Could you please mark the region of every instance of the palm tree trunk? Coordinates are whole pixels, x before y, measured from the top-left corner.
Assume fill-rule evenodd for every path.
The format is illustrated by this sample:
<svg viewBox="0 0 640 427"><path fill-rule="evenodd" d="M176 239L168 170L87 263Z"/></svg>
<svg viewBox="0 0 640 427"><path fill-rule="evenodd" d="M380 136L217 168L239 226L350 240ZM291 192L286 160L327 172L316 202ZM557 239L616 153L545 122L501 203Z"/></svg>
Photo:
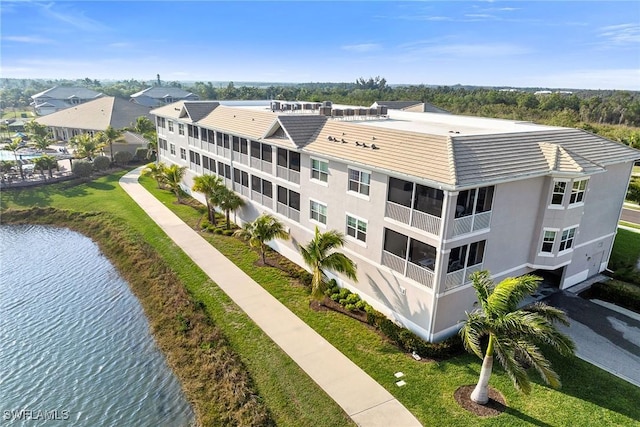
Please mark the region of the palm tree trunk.
<svg viewBox="0 0 640 427"><path fill-rule="evenodd" d="M493 335L490 335L487 349L484 357L479 380L474 390L471 395L471 400L482 405L487 404L489 399L488 394L488 384L492 372L493 358Z"/></svg>
<svg viewBox="0 0 640 427"><path fill-rule="evenodd" d="M261 244L260 248L261 256L263 264L264 265L266 265L266 253L265 249L264 244Z"/></svg>
<svg viewBox="0 0 640 427"><path fill-rule="evenodd" d="M113 164L114 159L113 150L113 144L110 140L109 144L110 148L110 159Z"/></svg>
<svg viewBox="0 0 640 427"><path fill-rule="evenodd" d="M230 210L226 210L226 229L229 230L230 228Z"/></svg>

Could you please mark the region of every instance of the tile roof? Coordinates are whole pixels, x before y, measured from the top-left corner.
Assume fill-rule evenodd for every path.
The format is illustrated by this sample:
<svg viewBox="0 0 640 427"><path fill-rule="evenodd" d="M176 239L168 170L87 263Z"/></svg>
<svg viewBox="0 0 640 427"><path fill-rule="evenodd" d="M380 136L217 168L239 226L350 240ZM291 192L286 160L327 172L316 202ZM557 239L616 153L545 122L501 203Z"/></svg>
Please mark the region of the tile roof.
<svg viewBox="0 0 640 427"><path fill-rule="evenodd" d="M304 146L310 139L321 127L327 120L327 117L316 115L279 115L278 120L295 145L298 147Z"/></svg>
<svg viewBox="0 0 640 427"><path fill-rule="evenodd" d="M139 96L145 96L156 99L162 99L166 97L170 97L176 99L186 98L188 96L196 96L192 93L184 90L180 88L167 86L154 86L138 92L131 95L132 98L135 98Z"/></svg>
<svg viewBox="0 0 640 427"><path fill-rule="evenodd" d="M183 101L183 107L186 114L191 120L193 122L197 122L205 117L220 104L216 102L206 101Z"/></svg>
<svg viewBox="0 0 640 427"><path fill-rule="evenodd" d="M49 97L55 99L68 99L74 96L81 99L92 99L103 95L103 94L87 88L81 87L72 87L56 86L46 90L37 94L32 95L31 98L34 99L41 97Z"/></svg>
<svg viewBox="0 0 640 427"><path fill-rule="evenodd" d="M75 106L35 119L39 123L47 126L56 127L64 127L91 130L104 130L109 126L118 129L130 126L139 116L145 116L153 120L149 108L127 101L118 98L110 97L102 97L91 101Z"/></svg>
<svg viewBox="0 0 640 427"><path fill-rule="evenodd" d="M247 138L260 139L267 136L268 132L272 130L276 124L277 119L277 115L269 111L260 111L243 108L237 108L220 105L209 114L198 122L202 126L208 126L217 130L230 133Z"/></svg>

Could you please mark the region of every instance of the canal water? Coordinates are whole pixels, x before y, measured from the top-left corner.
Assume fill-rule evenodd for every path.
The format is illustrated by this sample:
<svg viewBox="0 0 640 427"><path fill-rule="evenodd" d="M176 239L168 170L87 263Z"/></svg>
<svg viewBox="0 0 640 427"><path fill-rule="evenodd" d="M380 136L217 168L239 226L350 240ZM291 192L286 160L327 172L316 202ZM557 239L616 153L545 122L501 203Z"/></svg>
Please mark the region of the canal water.
<svg viewBox="0 0 640 427"><path fill-rule="evenodd" d="M81 234L65 229L42 226L11 226L1 225L0 234L0 425L149 426L190 426L194 420L194 415L180 388L179 384L153 340L143 310L126 283L93 242Z"/></svg>

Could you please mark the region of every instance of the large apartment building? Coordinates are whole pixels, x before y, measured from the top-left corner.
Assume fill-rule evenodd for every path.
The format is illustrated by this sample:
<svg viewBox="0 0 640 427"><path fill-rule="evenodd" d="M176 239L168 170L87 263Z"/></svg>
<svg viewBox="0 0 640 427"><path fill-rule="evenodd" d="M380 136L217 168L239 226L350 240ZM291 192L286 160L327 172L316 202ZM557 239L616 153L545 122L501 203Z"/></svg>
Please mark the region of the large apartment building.
<svg viewBox="0 0 640 427"><path fill-rule="evenodd" d="M255 106L230 106L211 101L182 101L151 111L156 116L160 161L189 167L183 188L190 193L194 176L216 173L247 202L237 213L238 222L253 220L264 211L277 215L289 228L293 240L272 242L272 247L302 265L297 246L311 240L315 228L340 230L348 237L344 252L357 263L358 282L337 276L338 284L358 293L374 307L427 340L438 341L454 333L477 300L468 280L470 273L487 268L496 280L536 272L549 272L560 288L568 288L606 269L632 167L640 152L582 130L536 125L531 123L444 114L395 111L378 104L372 108L332 106L328 103L265 103Z"/></svg>

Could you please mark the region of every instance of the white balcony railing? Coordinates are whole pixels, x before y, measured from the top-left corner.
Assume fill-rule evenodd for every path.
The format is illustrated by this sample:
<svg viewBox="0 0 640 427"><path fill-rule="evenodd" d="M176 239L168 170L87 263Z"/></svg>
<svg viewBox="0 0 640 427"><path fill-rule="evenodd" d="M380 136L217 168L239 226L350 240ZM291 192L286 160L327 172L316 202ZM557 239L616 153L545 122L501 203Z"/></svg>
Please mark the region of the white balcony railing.
<svg viewBox="0 0 640 427"><path fill-rule="evenodd" d="M382 255L382 265L386 266L404 275L405 273L405 267L406 261L402 258L395 255L389 252L383 250Z"/></svg>
<svg viewBox="0 0 640 427"><path fill-rule="evenodd" d="M434 273L427 269L417 265L410 262L407 265L407 271L406 276L426 286L431 289L433 287L434 277Z"/></svg>
<svg viewBox="0 0 640 427"><path fill-rule="evenodd" d="M435 235L440 235L440 228L441 218L420 211L414 210L412 214L411 225L422 230Z"/></svg>
<svg viewBox="0 0 640 427"><path fill-rule="evenodd" d="M489 228L491 217L491 211L480 213L473 215L471 215L460 218L456 218L454 221L454 226L453 235L455 236Z"/></svg>
<svg viewBox="0 0 640 427"><path fill-rule="evenodd" d="M276 212L285 216L297 222L299 222L300 218L300 212L282 203L278 202L277 205Z"/></svg>
<svg viewBox="0 0 640 427"><path fill-rule="evenodd" d="M447 274L445 280L445 291L449 290L465 285L466 283L470 283L469 276L474 272L482 270L483 264L481 263L473 266L467 267L463 269Z"/></svg>
<svg viewBox="0 0 640 427"><path fill-rule="evenodd" d="M276 168L276 176L283 179L296 184L300 184L300 172L278 165Z"/></svg>
<svg viewBox="0 0 640 427"><path fill-rule="evenodd" d="M385 216L406 224L410 223L411 208L404 206L388 201L386 203Z"/></svg>

